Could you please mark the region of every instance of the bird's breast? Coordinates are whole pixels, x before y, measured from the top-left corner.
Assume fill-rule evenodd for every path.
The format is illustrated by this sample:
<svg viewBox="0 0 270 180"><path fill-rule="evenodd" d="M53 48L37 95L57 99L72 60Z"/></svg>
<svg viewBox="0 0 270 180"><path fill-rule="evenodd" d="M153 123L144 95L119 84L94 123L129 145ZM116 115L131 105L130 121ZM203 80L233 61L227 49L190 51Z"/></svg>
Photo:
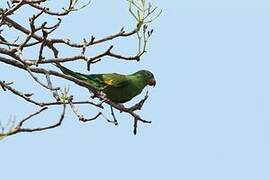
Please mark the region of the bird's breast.
<svg viewBox="0 0 270 180"><path fill-rule="evenodd" d="M134 97L138 95L142 90L139 89L131 85L130 86L126 86L121 88L116 88L110 87L106 88L106 90L104 92L109 99L115 102L120 103L124 103L130 100Z"/></svg>

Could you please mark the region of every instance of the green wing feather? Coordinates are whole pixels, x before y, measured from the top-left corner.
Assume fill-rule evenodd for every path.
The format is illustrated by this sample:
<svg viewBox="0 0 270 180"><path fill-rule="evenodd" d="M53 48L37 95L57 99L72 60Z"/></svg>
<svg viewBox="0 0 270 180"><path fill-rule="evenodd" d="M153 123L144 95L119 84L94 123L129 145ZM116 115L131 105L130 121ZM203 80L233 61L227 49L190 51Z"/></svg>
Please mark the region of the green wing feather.
<svg viewBox="0 0 270 180"><path fill-rule="evenodd" d="M129 84L129 80L126 75L123 75L115 73L110 73L112 74L103 74L102 76L104 83L105 84L112 87L117 88L124 87L128 85Z"/></svg>
<svg viewBox="0 0 270 180"><path fill-rule="evenodd" d="M129 84L129 80L126 75L116 74L118 73L100 74L89 74L89 75L76 72L74 72L63 66L59 64L55 64L64 74L69 75L73 77L81 80L86 81L90 84L95 86L96 88L101 89L112 87L115 88L119 88L127 86Z"/></svg>

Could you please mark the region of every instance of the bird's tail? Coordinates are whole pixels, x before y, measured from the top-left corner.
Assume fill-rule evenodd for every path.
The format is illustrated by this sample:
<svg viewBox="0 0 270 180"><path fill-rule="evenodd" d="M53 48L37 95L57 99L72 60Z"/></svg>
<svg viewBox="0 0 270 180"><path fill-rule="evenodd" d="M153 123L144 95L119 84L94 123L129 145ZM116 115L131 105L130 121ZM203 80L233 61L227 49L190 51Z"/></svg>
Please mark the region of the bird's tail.
<svg viewBox="0 0 270 180"><path fill-rule="evenodd" d="M58 63L53 64L60 69L64 74L69 75L75 78L82 80L87 80L86 76L85 78L86 75L76 72L73 71L63 66Z"/></svg>

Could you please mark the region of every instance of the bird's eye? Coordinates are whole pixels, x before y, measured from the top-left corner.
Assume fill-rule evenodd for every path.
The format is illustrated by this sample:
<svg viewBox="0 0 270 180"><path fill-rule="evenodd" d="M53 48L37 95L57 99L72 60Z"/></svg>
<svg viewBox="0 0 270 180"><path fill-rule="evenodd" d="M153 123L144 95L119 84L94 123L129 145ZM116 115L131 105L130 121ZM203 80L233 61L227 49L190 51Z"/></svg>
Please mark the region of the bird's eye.
<svg viewBox="0 0 270 180"><path fill-rule="evenodd" d="M152 74L148 72L146 73L149 78L150 76L151 78Z"/></svg>

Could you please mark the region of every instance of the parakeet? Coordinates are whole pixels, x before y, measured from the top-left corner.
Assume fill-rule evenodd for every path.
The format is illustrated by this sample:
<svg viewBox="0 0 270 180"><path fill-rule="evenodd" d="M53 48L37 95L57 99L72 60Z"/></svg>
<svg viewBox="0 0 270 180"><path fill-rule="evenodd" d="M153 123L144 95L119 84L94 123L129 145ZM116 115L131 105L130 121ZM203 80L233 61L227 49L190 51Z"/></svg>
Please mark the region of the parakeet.
<svg viewBox="0 0 270 180"><path fill-rule="evenodd" d="M141 70L129 75L125 75L116 73L96 74L84 74L72 71L69 69L59 64L55 64L64 74L69 75L73 77L86 82L93 86L98 90L102 92L107 96L105 97L116 103L124 103L130 100L134 97L141 93L142 91L147 85L154 86L156 85L156 81L153 74L149 71L145 70Z"/></svg>

